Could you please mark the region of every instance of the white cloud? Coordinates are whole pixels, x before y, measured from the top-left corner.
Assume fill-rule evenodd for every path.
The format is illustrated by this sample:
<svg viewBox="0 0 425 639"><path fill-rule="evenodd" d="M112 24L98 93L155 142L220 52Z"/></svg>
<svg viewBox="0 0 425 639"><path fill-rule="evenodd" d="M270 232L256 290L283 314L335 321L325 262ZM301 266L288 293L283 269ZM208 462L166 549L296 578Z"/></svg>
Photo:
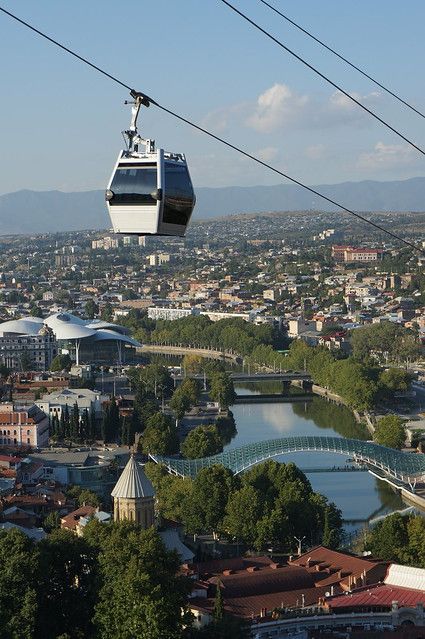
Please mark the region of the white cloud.
<svg viewBox="0 0 425 639"><path fill-rule="evenodd" d="M413 149L407 145L387 145L382 142L378 142L372 151L363 153L359 156L357 164L359 168L371 170L380 169L387 169L402 165L410 164L415 161L416 157Z"/></svg>
<svg viewBox="0 0 425 639"><path fill-rule="evenodd" d="M256 154L260 159L266 162L269 162L273 160L277 157L278 153L278 148L270 146L257 150Z"/></svg>
<svg viewBox="0 0 425 639"><path fill-rule="evenodd" d="M292 91L287 85L276 83L260 95L259 95L254 112L246 118L246 125L258 131L269 133L291 122L294 118L299 116L301 110L308 104L309 98L306 96L302 96Z"/></svg>
<svg viewBox="0 0 425 639"><path fill-rule="evenodd" d="M325 146L322 144L315 144L317 145L312 145L307 147L304 152L305 156L310 159L313 160L319 160L323 158L325 153Z"/></svg>
<svg viewBox="0 0 425 639"><path fill-rule="evenodd" d="M339 111L350 111L354 109L359 109L361 108L352 101L349 97L337 89L329 98L329 104L331 109ZM377 102L381 95L379 92L372 92L368 94L362 95L357 92L348 92L350 96L368 108Z"/></svg>

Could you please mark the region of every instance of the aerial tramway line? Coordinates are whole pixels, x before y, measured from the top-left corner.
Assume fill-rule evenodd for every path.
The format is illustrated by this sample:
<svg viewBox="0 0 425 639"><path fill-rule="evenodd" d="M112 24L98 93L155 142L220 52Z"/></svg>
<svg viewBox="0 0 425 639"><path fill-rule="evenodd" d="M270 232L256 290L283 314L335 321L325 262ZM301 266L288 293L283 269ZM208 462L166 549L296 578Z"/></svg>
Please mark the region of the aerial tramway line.
<svg viewBox="0 0 425 639"><path fill-rule="evenodd" d="M425 249L387 229L324 194L229 141L217 135L134 89L124 82L4 8L0 6L0 11L40 36L129 91L132 98L132 117L130 127L124 134L127 148L120 152L105 194L107 206L115 233L162 236L184 236L196 200L185 156L181 153L170 153L161 149L155 150L155 141L140 137L137 130L137 119L141 106L155 105L159 109L231 149L324 200L388 236L424 255ZM425 157L425 150L413 142L342 88L240 11L227 0L220 0L227 6L330 84L409 145ZM383 86L385 90L423 117L423 114Z"/></svg>

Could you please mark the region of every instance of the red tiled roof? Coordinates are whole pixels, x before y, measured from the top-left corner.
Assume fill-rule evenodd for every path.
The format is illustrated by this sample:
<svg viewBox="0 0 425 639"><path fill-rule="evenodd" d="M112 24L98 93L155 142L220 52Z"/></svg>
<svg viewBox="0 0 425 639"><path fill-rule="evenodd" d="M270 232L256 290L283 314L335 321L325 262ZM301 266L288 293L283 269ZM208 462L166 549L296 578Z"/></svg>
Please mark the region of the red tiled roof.
<svg viewBox="0 0 425 639"><path fill-rule="evenodd" d="M315 581L312 576L304 568L296 566L286 566L274 568L267 566L250 573L250 569L236 572L236 574L225 575L223 574L210 578L209 582L215 584L220 581L224 598L247 597L279 592L280 593L302 589L314 589L315 585Z"/></svg>
<svg viewBox="0 0 425 639"><path fill-rule="evenodd" d="M320 564L323 568L330 567L352 573L357 573L370 570L374 567L380 565L386 566L388 562L376 561L342 552L331 550L322 546L318 546L292 560L289 564L307 567L314 567ZM383 577L385 574L385 570L383 570Z"/></svg>
<svg viewBox="0 0 425 639"><path fill-rule="evenodd" d="M393 601L397 601L399 606L415 607L419 603L425 605L425 590L417 590L391 586L383 584L357 590L349 594L334 597L326 600L326 602L332 609L340 608L386 606L391 607Z"/></svg>
<svg viewBox="0 0 425 639"><path fill-rule="evenodd" d="M61 528L66 528L70 530L76 530L79 521L81 517L89 516L94 514L97 510L96 508L88 505L89 506L83 506L76 510L70 513L66 516L61 519Z"/></svg>

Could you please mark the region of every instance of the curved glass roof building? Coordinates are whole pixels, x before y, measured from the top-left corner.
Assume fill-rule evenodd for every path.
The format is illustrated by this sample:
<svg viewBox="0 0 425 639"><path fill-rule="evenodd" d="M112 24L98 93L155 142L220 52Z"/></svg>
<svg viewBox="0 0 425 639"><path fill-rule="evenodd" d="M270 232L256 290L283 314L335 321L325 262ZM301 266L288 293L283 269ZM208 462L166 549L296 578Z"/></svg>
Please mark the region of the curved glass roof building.
<svg viewBox="0 0 425 639"><path fill-rule="evenodd" d="M100 320L86 320L67 312L60 312L43 319L29 316L0 323L0 336L6 336L38 335L45 325L52 331L56 338L60 352L69 354L76 364L87 363L96 363L121 364L130 359L134 354L135 348L142 345L128 335L128 328Z"/></svg>

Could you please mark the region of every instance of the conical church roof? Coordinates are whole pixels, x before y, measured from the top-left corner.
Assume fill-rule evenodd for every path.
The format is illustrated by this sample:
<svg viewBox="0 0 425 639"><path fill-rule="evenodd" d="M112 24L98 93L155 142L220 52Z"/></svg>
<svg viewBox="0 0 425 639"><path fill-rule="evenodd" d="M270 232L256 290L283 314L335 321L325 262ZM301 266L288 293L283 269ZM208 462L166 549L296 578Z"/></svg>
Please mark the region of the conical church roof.
<svg viewBox="0 0 425 639"><path fill-rule="evenodd" d="M151 483L145 474L141 464L135 460L134 456L132 454L129 460L110 495L115 498L123 498L128 499L153 497L155 493Z"/></svg>

